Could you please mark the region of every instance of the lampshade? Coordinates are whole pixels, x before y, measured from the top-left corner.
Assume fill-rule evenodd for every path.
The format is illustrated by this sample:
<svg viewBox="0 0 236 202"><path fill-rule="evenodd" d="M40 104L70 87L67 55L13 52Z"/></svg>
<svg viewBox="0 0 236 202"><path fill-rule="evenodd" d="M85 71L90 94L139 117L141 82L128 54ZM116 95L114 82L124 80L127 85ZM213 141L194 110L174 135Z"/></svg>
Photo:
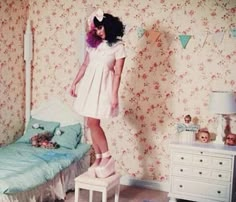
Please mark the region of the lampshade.
<svg viewBox="0 0 236 202"><path fill-rule="evenodd" d="M218 114L232 114L236 113L236 93L232 91L212 91L211 95L210 96L209 110L213 113Z"/></svg>

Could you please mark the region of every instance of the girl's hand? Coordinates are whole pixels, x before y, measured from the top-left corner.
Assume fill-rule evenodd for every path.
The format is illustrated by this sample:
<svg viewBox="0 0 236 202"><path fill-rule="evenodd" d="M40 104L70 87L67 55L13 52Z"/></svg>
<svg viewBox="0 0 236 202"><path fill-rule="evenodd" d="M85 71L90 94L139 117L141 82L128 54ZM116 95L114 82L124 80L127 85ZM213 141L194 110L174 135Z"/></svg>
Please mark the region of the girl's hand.
<svg viewBox="0 0 236 202"><path fill-rule="evenodd" d="M111 104L112 110L116 109L118 105L118 95L114 96L112 98L112 103Z"/></svg>
<svg viewBox="0 0 236 202"><path fill-rule="evenodd" d="M76 90L76 85L73 84L71 87L70 91L70 95L74 97L77 97Z"/></svg>

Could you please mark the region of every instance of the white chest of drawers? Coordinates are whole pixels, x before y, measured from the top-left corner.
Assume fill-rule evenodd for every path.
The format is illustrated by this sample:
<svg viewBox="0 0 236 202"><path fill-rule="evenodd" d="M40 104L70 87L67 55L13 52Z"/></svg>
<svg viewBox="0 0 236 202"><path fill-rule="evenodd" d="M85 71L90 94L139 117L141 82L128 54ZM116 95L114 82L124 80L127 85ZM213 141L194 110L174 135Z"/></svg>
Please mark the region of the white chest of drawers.
<svg viewBox="0 0 236 202"><path fill-rule="evenodd" d="M205 144L196 142L191 144L183 143L171 143L170 146L171 155L170 172L170 183L169 202L175 202L180 199L190 200L196 202L236 202L236 163L235 157L236 155L236 146L230 146L220 145L209 143Z"/></svg>

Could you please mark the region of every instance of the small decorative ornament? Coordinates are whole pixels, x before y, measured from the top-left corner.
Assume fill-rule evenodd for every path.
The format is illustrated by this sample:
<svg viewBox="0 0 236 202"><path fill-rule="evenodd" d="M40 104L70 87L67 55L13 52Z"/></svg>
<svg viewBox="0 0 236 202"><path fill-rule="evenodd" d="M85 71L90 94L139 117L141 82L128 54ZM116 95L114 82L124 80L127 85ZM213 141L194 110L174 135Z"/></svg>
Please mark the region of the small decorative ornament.
<svg viewBox="0 0 236 202"><path fill-rule="evenodd" d="M55 134L59 136L61 136L63 133L64 132L59 129L56 129Z"/></svg>
<svg viewBox="0 0 236 202"><path fill-rule="evenodd" d="M39 125L41 124L36 123L32 125L32 128L35 129L42 129L43 131L44 127L42 126Z"/></svg>
<svg viewBox="0 0 236 202"><path fill-rule="evenodd" d="M37 129L38 129L40 125L37 123L36 123L32 125L32 128Z"/></svg>

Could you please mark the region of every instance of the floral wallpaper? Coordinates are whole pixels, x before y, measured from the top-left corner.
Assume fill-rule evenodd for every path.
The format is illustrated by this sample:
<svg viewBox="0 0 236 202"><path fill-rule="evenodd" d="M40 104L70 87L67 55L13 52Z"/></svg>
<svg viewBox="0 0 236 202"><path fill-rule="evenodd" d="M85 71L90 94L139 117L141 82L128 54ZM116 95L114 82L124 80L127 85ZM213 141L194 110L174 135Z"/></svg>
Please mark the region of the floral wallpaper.
<svg viewBox="0 0 236 202"><path fill-rule="evenodd" d="M7 144L11 142L22 134L23 130L24 122L24 71L23 48L23 42L24 30L26 25L27 13L28 1L24 0L19 1L5 0L0 0L0 45L0 113L0 144Z"/></svg>
<svg viewBox="0 0 236 202"><path fill-rule="evenodd" d="M236 40L235 36L236 20L236 5L234 0L198 0L161 0L157 1L153 0L109 1L103 0L99 1L75 0L64 1L60 0L51 1L45 0L38 1L30 0L28 16L32 23L34 38L34 54L32 68L33 72L32 101L32 106L36 107L52 96L60 96L62 100L72 105L73 99L69 94L69 88L82 61L81 56L85 47L82 39L83 27L89 14L96 8L100 7L104 10L120 17L126 25L126 33L124 39L126 45L127 55L120 90L120 97L121 111L119 117L109 120L102 121L108 140L110 149L117 163L117 168L122 174L141 179L163 182L168 181L169 170L169 143L173 138L176 132L176 123L183 121L183 117L188 114L197 119L200 126L208 128L210 132L216 131L217 117L209 112L208 107L210 90L236 90L235 76L236 72ZM6 68L10 74L21 75L17 82L15 77L9 76L7 80L12 89L10 94L6 96L6 92L0 91L9 106L5 108L6 112L14 115L19 112L22 119L23 97L21 97L20 105L15 106L15 100L19 93L18 89L14 88L15 82L22 86L23 80L23 68L19 74L19 69L13 68ZM6 117L2 121L8 119L9 125L5 128L12 132L11 127L16 125L14 116ZM9 141L16 137L7 131L0 136L2 140ZM17 61L17 65L23 65L22 56L23 51L19 49L21 61ZM12 65L11 61L6 61L4 65ZM19 22L14 21L14 25L18 27ZM23 128L22 123L17 120L21 125L19 131ZM12 40L8 39L14 44L17 40ZM25 21L20 23L25 26ZM1 82L3 77L1 73Z"/></svg>

